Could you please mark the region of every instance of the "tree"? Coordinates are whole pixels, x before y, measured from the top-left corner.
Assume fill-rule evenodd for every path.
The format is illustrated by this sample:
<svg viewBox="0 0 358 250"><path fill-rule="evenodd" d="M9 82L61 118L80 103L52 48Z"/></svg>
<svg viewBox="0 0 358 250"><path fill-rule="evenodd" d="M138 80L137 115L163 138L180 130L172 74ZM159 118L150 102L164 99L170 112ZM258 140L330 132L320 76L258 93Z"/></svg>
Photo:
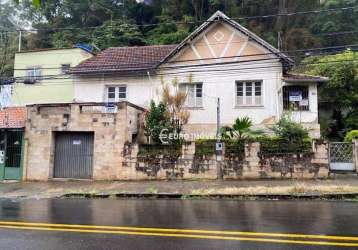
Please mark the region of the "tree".
<svg viewBox="0 0 358 250"><path fill-rule="evenodd" d="M245 117L241 118L240 117L235 120L235 123L231 126L226 126L222 127L222 129L221 134L224 139L228 138L231 139L236 139L240 140L252 138L262 134L263 132L260 130L256 130L252 129L252 125L253 125L251 120L249 117Z"/></svg>
<svg viewBox="0 0 358 250"><path fill-rule="evenodd" d="M150 108L145 118L145 122L144 129L145 127L146 136L150 137L153 142L157 144L169 143L170 144L181 144L183 141L183 137L180 137L183 127L188 121L190 114L185 108L184 105L186 98L186 93L179 90L176 78L171 84L166 84L163 78L162 80L162 100L156 105L154 101L151 101ZM172 134L174 138L160 138L164 135L168 136Z"/></svg>
<svg viewBox="0 0 358 250"><path fill-rule="evenodd" d="M336 114L337 117L342 117L346 114L344 118L345 123L344 125L346 129L358 129L358 114L357 110L358 104L358 52L354 52L350 50L346 51L335 55L331 55L320 57L314 57L308 58L303 62L310 65L303 69L303 71L308 74L325 76L329 78L329 82L322 85L319 92L320 101L326 102ZM333 130L337 130L334 127Z"/></svg>
<svg viewBox="0 0 358 250"><path fill-rule="evenodd" d="M146 114L145 119L145 126L144 124L145 135L149 138L156 144L162 144L162 142L160 138L160 134L161 134L163 130L172 130L171 123L167 115L167 111L166 107L163 102L160 102L157 106L154 101L151 101L149 110Z"/></svg>
<svg viewBox="0 0 358 250"><path fill-rule="evenodd" d="M174 133L178 135L182 132L183 126L187 124L189 120L190 115L189 111L185 107L185 103L187 94L179 89L177 78L174 79L171 84L166 84L162 77L162 103L166 106L167 112L167 116L171 123ZM188 82L190 83L192 82L191 78L190 76Z"/></svg>
<svg viewBox="0 0 358 250"><path fill-rule="evenodd" d="M91 41L93 43L97 46L102 49L115 46L138 46L145 45L146 42L143 38L141 33L138 28L135 24L125 23L119 19L115 21L106 21L105 23L94 30Z"/></svg>
<svg viewBox="0 0 358 250"><path fill-rule="evenodd" d="M1 29L0 34L0 77L7 77L13 75L13 71L14 55L17 50L18 40L17 42L18 34L16 31L17 28L21 28L23 24L23 20L22 20L20 15L19 10L12 2L6 2L0 1L0 25Z"/></svg>

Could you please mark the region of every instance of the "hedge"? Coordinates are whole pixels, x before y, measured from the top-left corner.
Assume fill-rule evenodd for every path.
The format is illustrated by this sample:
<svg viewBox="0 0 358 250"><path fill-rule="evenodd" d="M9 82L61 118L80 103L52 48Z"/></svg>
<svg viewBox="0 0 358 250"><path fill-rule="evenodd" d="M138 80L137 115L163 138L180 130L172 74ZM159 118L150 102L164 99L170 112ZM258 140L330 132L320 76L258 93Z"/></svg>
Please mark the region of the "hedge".
<svg viewBox="0 0 358 250"><path fill-rule="evenodd" d="M260 142L260 154L287 154L292 153L296 154L303 153L308 153L312 152L312 141L309 137L303 140L299 143L295 142L291 142L277 137L263 137L258 139L258 142Z"/></svg>
<svg viewBox="0 0 358 250"><path fill-rule="evenodd" d="M212 140L197 140L195 143L195 155L198 156L211 156L216 154L216 147L215 145L217 141L214 139L210 139ZM223 141L220 141L224 143L225 151L225 156L232 156L244 154L245 146L245 141L231 140L221 140Z"/></svg>

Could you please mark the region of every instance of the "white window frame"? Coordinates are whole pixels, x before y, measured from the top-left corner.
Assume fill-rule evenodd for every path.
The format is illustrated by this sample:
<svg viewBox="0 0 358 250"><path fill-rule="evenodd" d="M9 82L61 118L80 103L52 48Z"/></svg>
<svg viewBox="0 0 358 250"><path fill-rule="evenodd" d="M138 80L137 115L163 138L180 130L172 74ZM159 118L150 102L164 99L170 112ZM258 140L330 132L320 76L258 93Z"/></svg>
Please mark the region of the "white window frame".
<svg viewBox="0 0 358 250"><path fill-rule="evenodd" d="M116 102L123 101L127 100L128 94L128 89L127 85L123 84L119 85L107 85L105 88L105 98L106 102L110 103L112 102ZM109 98L109 90L110 88L114 88L114 98ZM125 97L120 97L120 94L123 94L124 92ZM123 88L125 88L125 90L123 93Z"/></svg>
<svg viewBox="0 0 358 250"><path fill-rule="evenodd" d="M29 66L31 67L27 67L26 72L26 79L29 80L36 81L40 81L42 78L42 67L40 66Z"/></svg>
<svg viewBox="0 0 358 250"><path fill-rule="evenodd" d="M187 95L186 102L185 100L184 106L188 108L202 108L203 106L203 82L197 82L193 83L181 83L179 84L179 88L182 92L183 89ZM189 103L189 100L188 95L190 95L191 90L189 89L193 88L193 90L192 103ZM201 85L201 88L198 88L199 85ZM197 96L200 95L202 96ZM201 90L201 94L200 92Z"/></svg>
<svg viewBox="0 0 358 250"><path fill-rule="evenodd" d="M236 80L235 83L235 106L238 107L263 107L264 105L264 91L263 80ZM238 89L239 84L242 84L242 101L241 105L239 102ZM256 83L260 83L260 95L256 95L257 91L256 90ZM247 96L248 91L248 86L252 87L251 88L251 96ZM257 102L257 97L259 97L261 102ZM250 100L250 102L247 101Z"/></svg>

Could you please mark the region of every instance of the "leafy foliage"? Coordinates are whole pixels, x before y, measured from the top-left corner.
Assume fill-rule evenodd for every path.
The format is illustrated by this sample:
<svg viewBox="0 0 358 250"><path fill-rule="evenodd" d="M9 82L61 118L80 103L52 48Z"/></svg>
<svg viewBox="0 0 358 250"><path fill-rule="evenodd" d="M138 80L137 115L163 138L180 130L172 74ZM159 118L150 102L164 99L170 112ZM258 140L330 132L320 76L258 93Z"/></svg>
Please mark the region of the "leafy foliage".
<svg viewBox="0 0 358 250"><path fill-rule="evenodd" d="M331 122L329 126L328 137L341 138L345 130L358 129L358 113L357 109L358 105L358 52L348 50L342 53L320 57L312 57L308 58L303 62L308 63L315 63L309 67L305 69L305 73L329 77L329 82L322 85L319 92L320 100L321 102L325 102L333 111Z"/></svg>
<svg viewBox="0 0 358 250"><path fill-rule="evenodd" d="M159 144L163 143L160 137L161 133L177 135L175 138L165 138L171 144L181 144L183 141L183 139L178 137L182 131L183 126L187 124L190 114L185 108L184 105L186 98L186 93L180 92L175 79L171 85L164 82L162 78L162 100L157 106L154 101L151 101L149 112L146 115L144 128L145 128L146 135L152 139L154 143Z"/></svg>
<svg viewBox="0 0 358 250"><path fill-rule="evenodd" d="M227 126L223 127L221 132L222 138L231 139L236 139L241 140L250 138L254 138L264 133L260 130L255 130L251 128L253 124L252 123L251 119L248 117L244 117L240 118L240 117L236 119L234 124L230 127L231 126Z"/></svg>
<svg viewBox="0 0 358 250"><path fill-rule="evenodd" d="M138 2L134 0L85 0L81 1L63 0L14 0L20 4L31 20L34 27L45 24L53 28L72 28L95 27L109 27L108 23L112 22L118 30L118 23L139 25L138 30L141 40L149 44L158 44L178 43L196 27L218 10L225 12L228 16L235 18L246 16L272 15L285 13L320 9L337 8L356 5L358 0L328 0L324 1L314 0L286 1L285 6L282 1L272 0L180 0L152 0L150 4ZM281 31L282 39L282 49L289 50L307 48L320 45L327 46L341 44L352 44L358 41L358 37L347 34L339 36L321 37L314 34L325 32L352 31L357 30L358 22L355 9L351 11L322 13L307 15L282 16L270 18L259 18L244 20L240 20L240 23L261 36L272 44L277 46L277 33ZM57 42L56 38L61 38L57 33L63 33L63 31L48 32L46 41L51 41L51 46L63 44L74 44L85 40L89 43L94 43L98 30L94 32L93 29L83 29L61 39L62 43Z"/></svg>
<svg viewBox="0 0 358 250"><path fill-rule="evenodd" d="M157 106L154 101L151 101L150 106L150 108L146 115L144 128L146 136L151 138L152 141L157 144L161 144L160 135L162 130L167 129L168 131L172 131L171 123L167 116L167 110L165 105L161 101Z"/></svg>
<svg viewBox="0 0 358 250"><path fill-rule="evenodd" d="M171 84L166 83L162 77L162 101L166 108L166 114L171 124L173 130L176 134L180 134L182 132L183 126L187 124L189 120L190 114L188 110L184 106L186 101L187 93L183 92L179 90L178 82L176 78L173 80ZM188 82L191 82L190 76Z"/></svg>
<svg viewBox="0 0 358 250"><path fill-rule="evenodd" d="M208 157L215 155L216 152L215 147L217 140L213 139L203 139L195 141L195 156L199 157L210 156ZM241 156L244 154L245 150L245 141L241 141L229 139L225 139L221 141L224 143L225 147L225 152L224 156L226 157L235 156Z"/></svg>
<svg viewBox="0 0 358 250"><path fill-rule="evenodd" d="M294 142L288 141L279 137L270 136L264 136L266 137L262 137L258 140L260 143L260 154L265 155L270 154L268 155L272 155L293 154L308 153L312 151L312 143L310 139L309 138L305 138L298 142Z"/></svg>
<svg viewBox="0 0 358 250"><path fill-rule="evenodd" d="M358 139L358 130L353 130L349 132L348 132L345 137L344 140L344 141L348 142L352 142L354 138L355 139Z"/></svg>
<svg viewBox="0 0 358 250"><path fill-rule="evenodd" d="M274 125L272 129L276 136L280 139L284 141L289 142L293 144L301 144L305 139L309 138L309 134L307 129L304 128L301 124L294 122L288 114L282 116L280 120Z"/></svg>

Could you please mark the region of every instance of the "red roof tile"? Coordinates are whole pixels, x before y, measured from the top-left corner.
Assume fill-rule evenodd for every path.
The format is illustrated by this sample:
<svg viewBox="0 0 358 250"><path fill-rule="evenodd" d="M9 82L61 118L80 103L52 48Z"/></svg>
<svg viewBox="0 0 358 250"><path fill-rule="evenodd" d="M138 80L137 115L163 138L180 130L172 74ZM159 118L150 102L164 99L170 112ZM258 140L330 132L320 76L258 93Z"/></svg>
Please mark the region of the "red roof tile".
<svg viewBox="0 0 358 250"><path fill-rule="evenodd" d="M315 76L300 74L293 74L289 73L283 75L283 80L286 82L327 82L329 79L327 77Z"/></svg>
<svg viewBox="0 0 358 250"><path fill-rule="evenodd" d="M24 107L8 107L10 108L5 108L1 110L0 111L0 128L21 128L25 127L26 115L26 108Z"/></svg>
<svg viewBox="0 0 358 250"><path fill-rule="evenodd" d="M102 72L125 71L144 70L153 68L157 66L173 49L177 47L177 45L158 45L154 46L130 47L112 47L105 50L101 52L96 56L89 59L83 62L74 68L70 70L70 73L76 74L77 73L89 73Z"/></svg>

